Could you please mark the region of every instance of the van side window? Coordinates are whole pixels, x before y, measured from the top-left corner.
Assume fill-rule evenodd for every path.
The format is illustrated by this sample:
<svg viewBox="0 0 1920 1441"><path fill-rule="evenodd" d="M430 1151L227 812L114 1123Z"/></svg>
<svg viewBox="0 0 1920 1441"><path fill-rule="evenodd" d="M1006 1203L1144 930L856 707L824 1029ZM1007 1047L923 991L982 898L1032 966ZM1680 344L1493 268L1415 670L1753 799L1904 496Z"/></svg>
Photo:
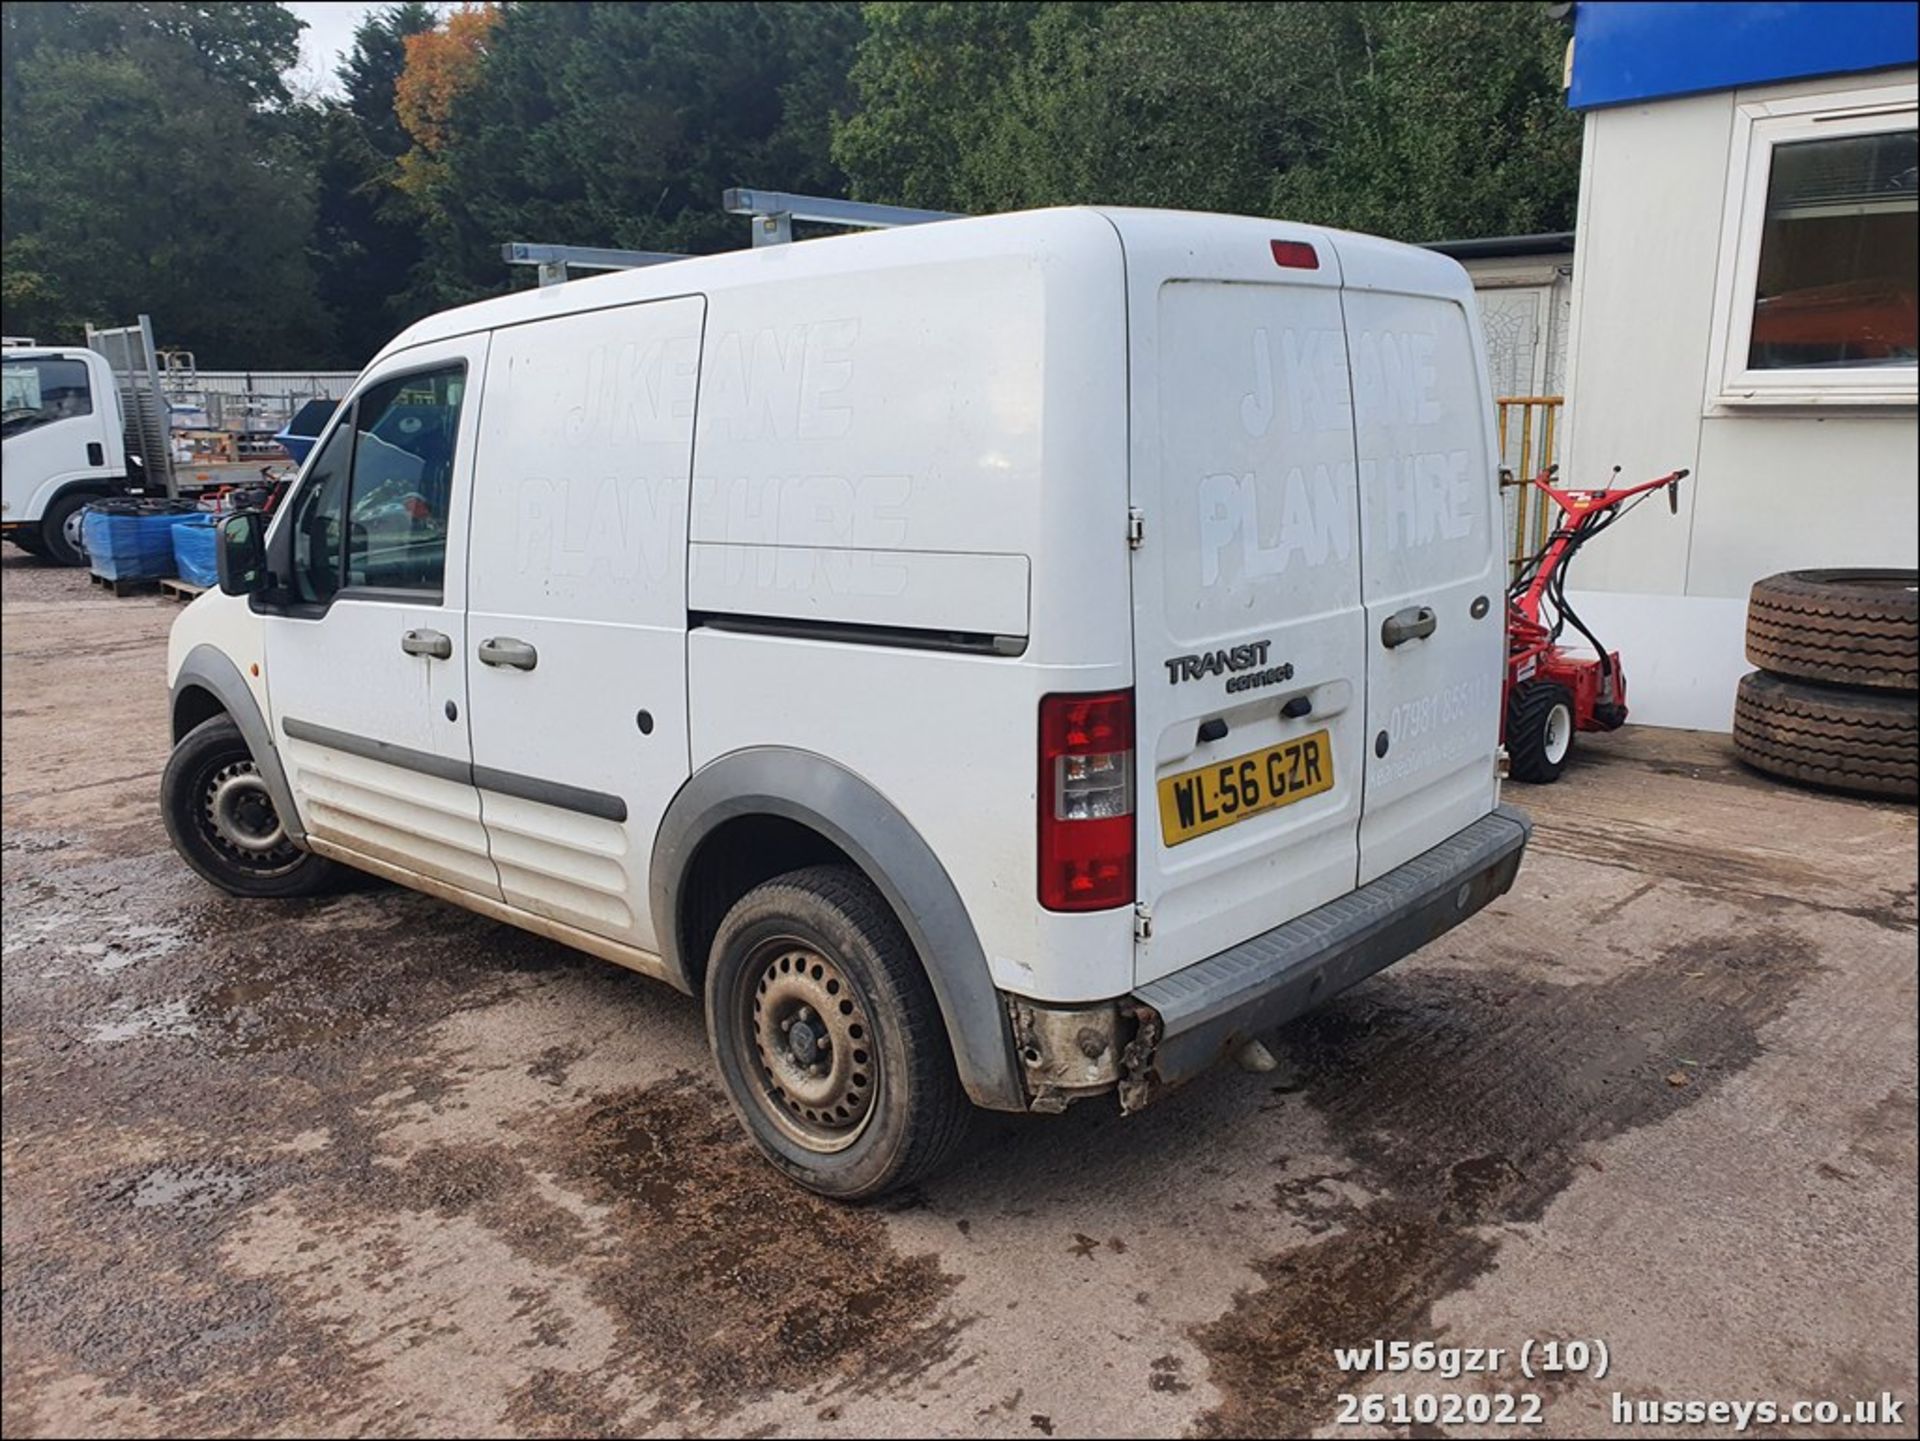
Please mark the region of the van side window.
<svg viewBox="0 0 1920 1441"><path fill-rule="evenodd" d="M354 417L355 441L350 488L346 585L439 592L443 582L455 444L466 368L457 365L404 376L374 386L360 396Z"/></svg>
<svg viewBox="0 0 1920 1441"><path fill-rule="evenodd" d="M61 420L93 413L86 365L80 360L47 357L6 361L0 375L0 433L9 436Z"/></svg>
<svg viewBox="0 0 1920 1441"><path fill-rule="evenodd" d="M452 487L453 452L464 388L463 364L410 374L377 384L361 394L308 466L290 520L295 536L292 588L299 601L326 604L342 587L439 593L442 586Z"/></svg>

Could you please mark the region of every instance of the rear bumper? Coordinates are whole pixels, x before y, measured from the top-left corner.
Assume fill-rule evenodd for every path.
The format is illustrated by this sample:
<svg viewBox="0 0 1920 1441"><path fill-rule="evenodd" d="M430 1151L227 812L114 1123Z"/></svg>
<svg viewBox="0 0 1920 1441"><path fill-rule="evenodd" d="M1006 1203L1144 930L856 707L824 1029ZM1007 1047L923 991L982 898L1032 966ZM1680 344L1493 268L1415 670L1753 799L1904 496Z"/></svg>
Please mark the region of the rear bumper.
<svg viewBox="0 0 1920 1441"><path fill-rule="evenodd" d="M1503 805L1448 840L1363 887L1261 935L1139 989L1130 998L1140 1029L1122 1059L1121 1109L1138 1110L1165 1090L1197 1075L1260 1034L1281 1025L1429 943L1510 889L1531 832L1531 821L1519 810Z"/></svg>

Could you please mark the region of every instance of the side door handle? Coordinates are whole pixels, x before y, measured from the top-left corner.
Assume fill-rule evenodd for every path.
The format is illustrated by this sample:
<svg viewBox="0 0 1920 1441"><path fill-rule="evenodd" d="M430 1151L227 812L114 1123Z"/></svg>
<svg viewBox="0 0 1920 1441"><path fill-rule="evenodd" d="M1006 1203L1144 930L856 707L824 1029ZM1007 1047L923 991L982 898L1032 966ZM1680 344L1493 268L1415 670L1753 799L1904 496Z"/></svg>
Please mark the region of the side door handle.
<svg viewBox="0 0 1920 1441"><path fill-rule="evenodd" d="M1383 621L1381 638L1385 647L1394 648L1412 640L1424 638L1433 634L1437 625L1437 616L1432 607L1416 606L1397 612Z"/></svg>
<svg viewBox="0 0 1920 1441"><path fill-rule="evenodd" d="M537 663L537 652L534 646L526 642L508 637L491 637L482 640L478 649L478 657L483 664L496 667L504 666L527 671L533 670Z"/></svg>
<svg viewBox="0 0 1920 1441"><path fill-rule="evenodd" d="M450 637L444 633L430 629L408 630L402 637L401 648L408 654L443 660L452 658L453 646Z"/></svg>

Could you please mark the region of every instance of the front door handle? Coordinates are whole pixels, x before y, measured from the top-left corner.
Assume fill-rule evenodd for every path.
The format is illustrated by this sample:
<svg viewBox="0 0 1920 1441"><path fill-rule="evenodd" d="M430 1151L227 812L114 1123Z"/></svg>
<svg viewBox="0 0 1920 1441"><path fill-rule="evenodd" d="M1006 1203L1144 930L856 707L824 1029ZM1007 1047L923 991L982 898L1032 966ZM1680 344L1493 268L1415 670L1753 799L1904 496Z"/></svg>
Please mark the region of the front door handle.
<svg viewBox="0 0 1920 1441"><path fill-rule="evenodd" d="M526 642L508 637L484 638L479 645L478 657L482 663L491 666L504 666L527 671L533 670L537 663L537 652L534 646Z"/></svg>
<svg viewBox="0 0 1920 1441"><path fill-rule="evenodd" d="M1436 630L1437 618L1434 609L1425 605L1405 609L1387 618L1382 627L1381 637L1385 648L1395 648L1409 641L1429 636Z"/></svg>
<svg viewBox="0 0 1920 1441"><path fill-rule="evenodd" d="M443 660L451 658L454 647L449 636L436 630L428 629L408 630L402 637L401 648L408 654Z"/></svg>

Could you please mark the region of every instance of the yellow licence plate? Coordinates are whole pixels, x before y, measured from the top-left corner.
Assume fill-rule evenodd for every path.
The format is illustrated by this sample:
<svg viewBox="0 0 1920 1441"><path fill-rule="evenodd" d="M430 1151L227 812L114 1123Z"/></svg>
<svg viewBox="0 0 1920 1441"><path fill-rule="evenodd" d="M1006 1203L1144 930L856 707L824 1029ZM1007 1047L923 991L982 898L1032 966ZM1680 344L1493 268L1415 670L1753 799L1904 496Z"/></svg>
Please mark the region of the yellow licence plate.
<svg viewBox="0 0 1920 1441"><path fill-rule="evenodd" d="M1164 842L1170 847L1258 814L1331 790L1334 782L1329 731L1323 730L1226 761L1163 778L1157 784Z"/></svg>

